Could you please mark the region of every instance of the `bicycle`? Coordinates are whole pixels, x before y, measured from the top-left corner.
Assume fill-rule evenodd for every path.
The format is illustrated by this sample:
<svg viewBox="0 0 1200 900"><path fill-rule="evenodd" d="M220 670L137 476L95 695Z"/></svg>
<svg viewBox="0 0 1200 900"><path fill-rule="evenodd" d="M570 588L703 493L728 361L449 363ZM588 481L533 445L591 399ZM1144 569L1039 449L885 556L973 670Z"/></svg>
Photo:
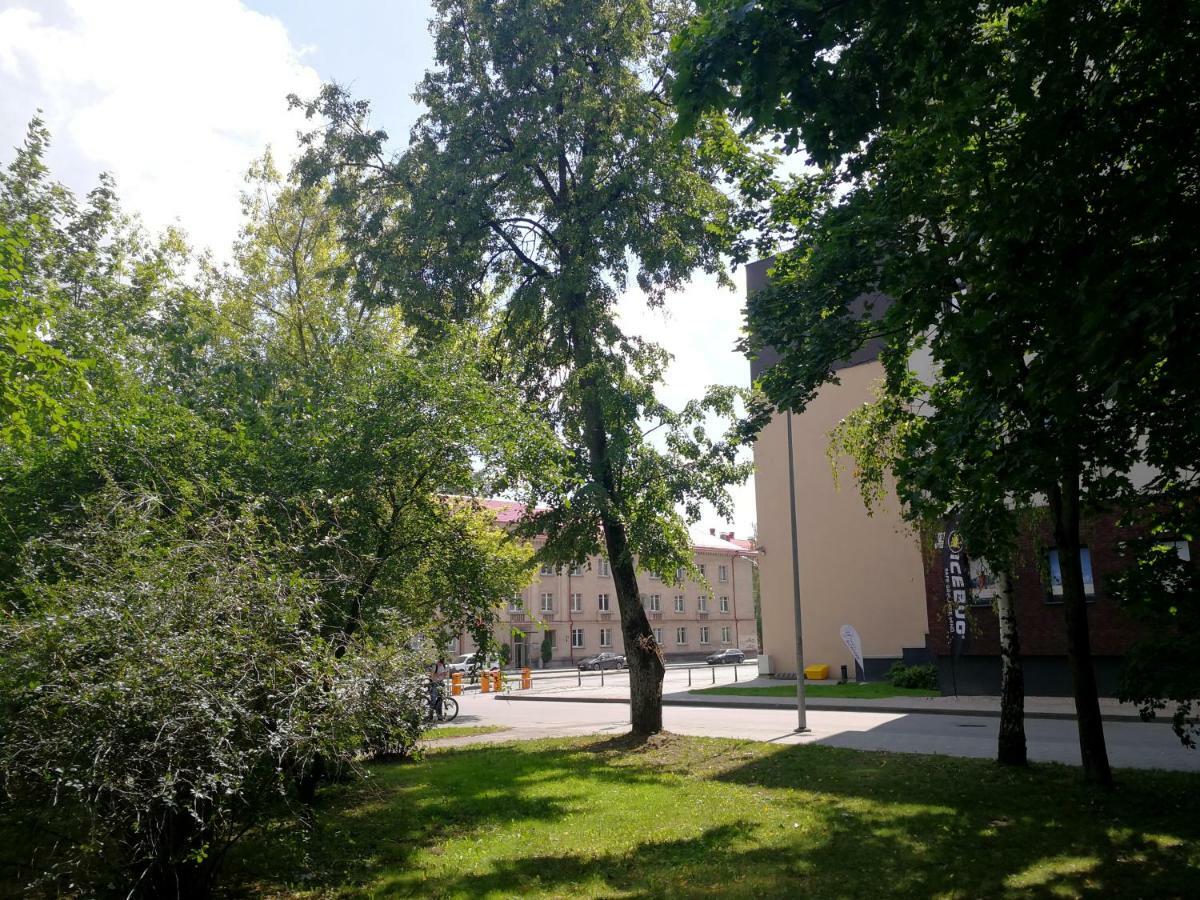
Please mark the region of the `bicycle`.
<svg viewBox="0 0 1200 900"><path fill-rule="evenodd" d="M459 705L456 699L446 693L444 683L431 683L431 688L425 711L427 723L442 722L450 722L455 720L459 713ZM434 693L440 694L441 704L441 716L439 717L435 711L436 704Z"/></svg>

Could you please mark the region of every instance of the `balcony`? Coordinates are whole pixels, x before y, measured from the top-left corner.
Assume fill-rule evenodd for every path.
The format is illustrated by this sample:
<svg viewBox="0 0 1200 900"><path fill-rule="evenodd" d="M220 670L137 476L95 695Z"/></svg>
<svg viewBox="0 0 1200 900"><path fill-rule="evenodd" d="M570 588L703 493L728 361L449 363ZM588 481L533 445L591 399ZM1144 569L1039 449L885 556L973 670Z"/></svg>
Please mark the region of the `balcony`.
<svg viewBox="0 0 1200 900"><path fill-rule="evenodd" d="M508 612L508 621L515 623L522 623L527 621L528 617L523 609L516 610L510 609Z"/></svg>
<svg viewBox="0 0 1200 900"><path fill-rule="evenodd" d="M544 621L554 621L557 617L556 611L552 609L542 609L539 613L539 618Z"/></svg>
<svg viewBox="0 0 1200 900"><path fill-rule="evenodd" d="M702 610L697 613L699 619L704 620L709 619L709 612L706 610Z"/></svg>
<svg viewBox="0 0 1200 900"><path fill-rule="evenodd" d="M664 614L660 611L649 611L648 615L650 619L657 620L661 620Z"/></svg>
<svg viewBox="0 0 1200 900"><path fill-rule="evenodd" d="M611 611L598 611L598 618L601 620L609 620L613 617Z"/></svg>

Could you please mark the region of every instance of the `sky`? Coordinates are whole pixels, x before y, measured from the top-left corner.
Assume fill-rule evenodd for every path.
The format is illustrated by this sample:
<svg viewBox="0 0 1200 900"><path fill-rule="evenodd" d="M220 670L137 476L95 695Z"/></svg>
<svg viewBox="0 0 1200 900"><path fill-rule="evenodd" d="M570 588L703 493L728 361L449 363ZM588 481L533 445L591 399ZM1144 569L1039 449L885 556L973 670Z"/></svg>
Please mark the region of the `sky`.
<svg viewBox="0 0 1200 900"><path fill-rule="evenodd" d="M40 109L53 138L49 161L54 175L82 195L104 170L114 175L123 205L153 231L182 223L194 244L224 256L240 227L239 193L247 166L269 146L278 161L287 162L295 153L297 131L307 127L301 112L288 109L287 96L313 97L323 81L338 81L372 104L372 124L387 131L393 147L401 149L420 110L410 95L433 59L426 0L95 0L0 0L0 164L7 164L31 117ZM733 350L741 325L744 273L736 272L736 293L719 287L715 278L697 278L659 310L648 310L635 289L622 298L617 311L624 329L661 344L675 356L660 397L676 409L711 384L749 384L749 363ZM733 490L736 508L732 529L746 537L755 523L753 481ZM698 527L725 530L732 526L710 514Z"/></svg>

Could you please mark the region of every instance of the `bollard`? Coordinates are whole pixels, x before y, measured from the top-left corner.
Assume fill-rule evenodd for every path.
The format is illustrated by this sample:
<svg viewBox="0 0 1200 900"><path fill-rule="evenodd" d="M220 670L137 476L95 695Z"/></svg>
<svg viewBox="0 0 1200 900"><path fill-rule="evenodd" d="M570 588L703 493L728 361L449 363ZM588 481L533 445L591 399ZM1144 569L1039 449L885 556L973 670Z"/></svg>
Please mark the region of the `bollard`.
<svg viewBox="0 0 1200 900"><path fill-rule="evenodd" d="M688 686L691 687L692 685L692 671L690 665L687 669L688 679Z"/></svg>
<svg viewBox="0 0 1200 900"><path fill-rule="evenodd" d="M490 673L485 672L480 674L480 692L485 694L490 692L491 688L491 678Z"/></svg>
<svg viewBox="0 0 1200 900"><path fill-rule="evenodd" d="M531 668L526 667L521 670L521 688L527 690L532 688L532 677Z"/></svg>
<svg viewBox="0 0 1200 900"><path fill-rule="evenodd" d="M462 673L458 672L451 673L451 692L453 696L458 696L462 694Z"/></svg>
<svg viewBox="0 0 1200 900"><path fill-rule="evenodd" d="M604 669L602 665L600 668L601 686L604 687L605 681Z"/></svg>
<svg viewBox="0 0 1200 900"><path fill-rule="evenodd" d="M717 667L716 665L710 667L712 672L712 682L715 686L715 675Z"/></svg>
<svg viewBox="0 0 1200 900"><path fill-rule="evenodd" d="M496 670L493 675L493 690L498 693L502 691L504 686L504 673L500 670Z"/></svg>
<svg viewBox="0 0 1200 900"><path fill-rule="evenodd" d="M734 667L735 683L739 682L738 681L738 672L739 666L735 664Z"/></svg>
<svg viewBox="0 0 1200 900"><path fill-rule="evenodd" d="M582 686L582 670L577 667L577 686L580 687Z"/></svg>

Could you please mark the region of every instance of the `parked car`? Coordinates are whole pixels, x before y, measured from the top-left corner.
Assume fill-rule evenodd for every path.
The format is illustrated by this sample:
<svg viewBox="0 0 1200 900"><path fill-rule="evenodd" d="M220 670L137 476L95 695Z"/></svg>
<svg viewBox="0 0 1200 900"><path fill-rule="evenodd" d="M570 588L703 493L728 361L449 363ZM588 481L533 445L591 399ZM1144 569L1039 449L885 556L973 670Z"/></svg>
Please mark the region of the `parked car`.
<svg viewBox="0 0 1200 900"><path fill-rule="evenodd" d="M706 658L706 662L711 665L726 664L739 664L744 662L746 658L745 654L742 650L734 648L728 648L712 654Z"/></svg>
<svg viewBox="0 0 1200 900"><path fill-rule="evenodd" d="M624 668L628 665L625 656L613 653L606 652L582 659L578 664L578 669L597 671L603 669L619 669Z"/></svg>
<svg viewBox="0 0 1200 900"><path fill-rule="evenodd" d="M481 667L483 660L478 658L479 654L474 652L461 655L447 666L449 673L475 674L479 671L494 671L500 668L499 660L494 657L486 662L485 666Z"/></svg>

